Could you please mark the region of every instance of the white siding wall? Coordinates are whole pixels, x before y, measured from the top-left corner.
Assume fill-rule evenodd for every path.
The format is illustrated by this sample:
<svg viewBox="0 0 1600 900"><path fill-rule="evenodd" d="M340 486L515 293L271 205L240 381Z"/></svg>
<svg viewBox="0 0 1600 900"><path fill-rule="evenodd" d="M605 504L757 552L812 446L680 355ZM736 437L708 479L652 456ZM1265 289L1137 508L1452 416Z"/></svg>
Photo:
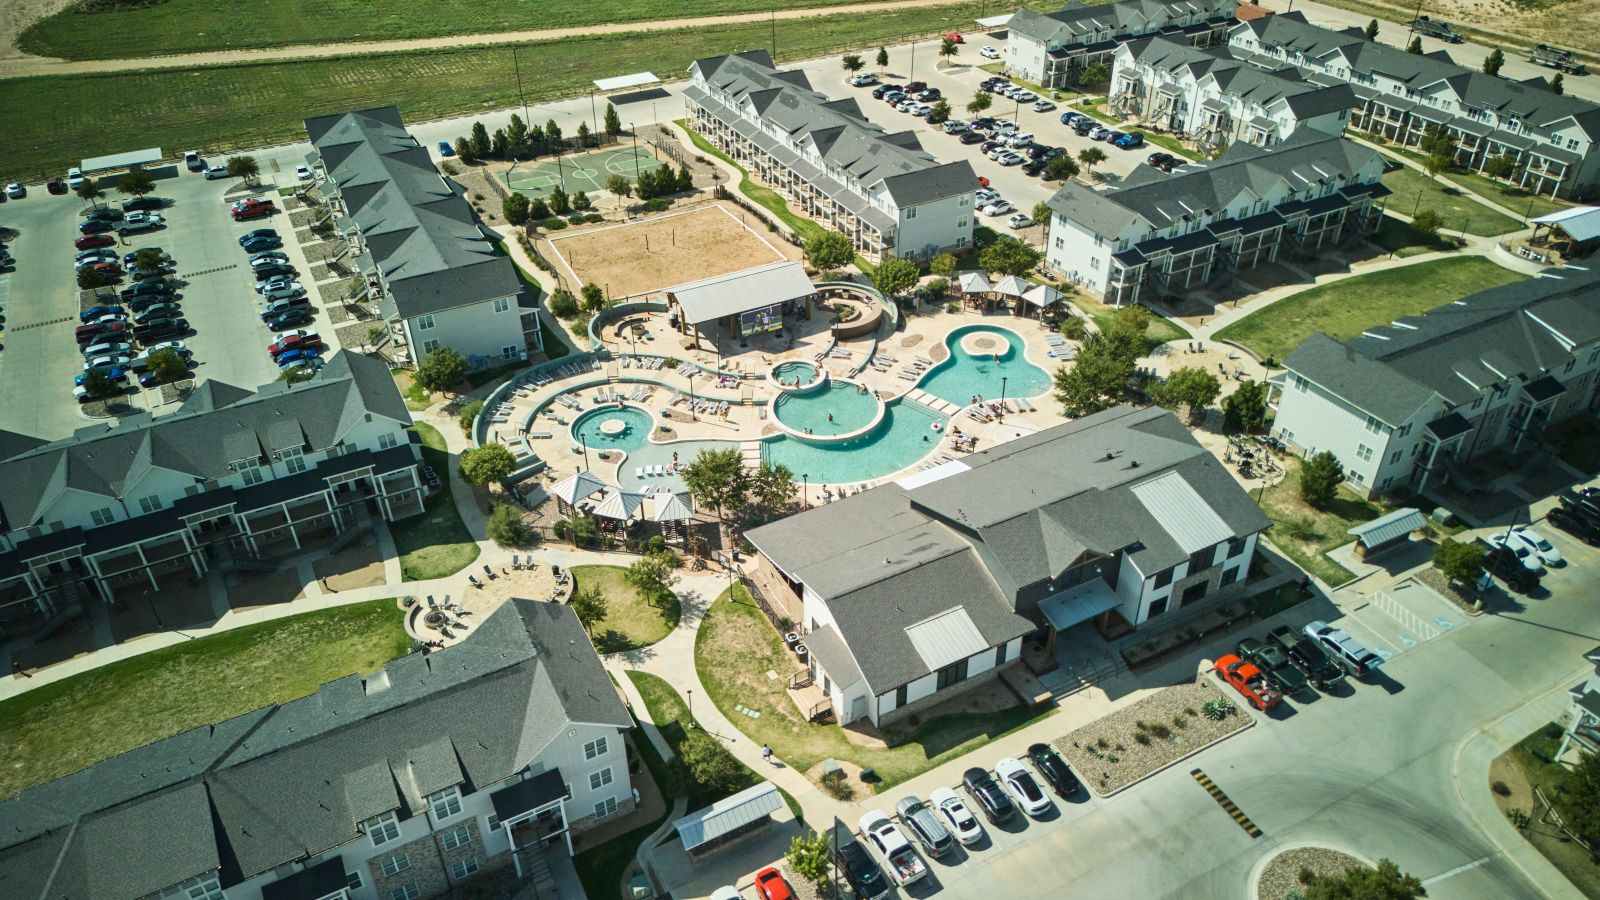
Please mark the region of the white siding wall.
<svg viewBox="0 0 1600 900"><path fill-rule="evenodd" d="M1114 251L1113 240L1122 236L1105 236L1097 247L1095 233L1086 227L1065 218L1058 212L1053 212L1046 255L1051 266L1066 274L1069 280L1078 280L1093 295L1102 295L1106 288L1111 256Z"/></svg>
<svg viewBox="0 0 1600 900"><path fill-rule="evenodd" d="M1394 430L1382 425L1377 433L1369 430L1367 414L1310 381L1298 382L1293 371L1286 374L1286 381L1279 402L1273 432L1310 455L1326 450L1332 452L1343 465L1357 487L1372 491L1387 477L1393 477L1396 471L1409 472L1411 463L1408 449L1402 453L1402 459L1394 463L1389 462L1393 452ZM1413 442L1420 440L1421 424L1413 426L1407 437ZM1418 417L1424 422L1432 418L1425 413Z"/></svg>
<svg viewBox="0 0 1600 900"><path fill-rule="evenodd" d="M1027 35L1012 31L1008 37L1004 55L1007 68L1027 80L1038 83L1043 75L1045 60L1045 44Z"/></svg>
<svg viewBox="0 0 1600 900"><path fill-rule="evenodd" d="M895 255L903 257L927 257L949 248L963 248L970 244L974 222L974 194L966 193L899 211L899 219L896 231ZM914 211L914 218L908 216Z"/></svg>
<svg viewBox="0 0 1600 900"><path fill-rule="evenodd" d="M520 313L515 296L507 297L507 310L496 313L493 300L433 313L434 328L420 328L419 316L406 321L415 357L419 360L427 351L427 341L438 341L440 346L450 347L467 356L479 355L501 360L503 347L515 346L519 352L525 347L521 331Z"/></svg>
<svg viewBox="0 0 1600 900"><path fill-rule="evenodd" d="M952 688L957 688L969 680L995 668L996 647L991 647L967 658L967 678ZM905 706L936 694L938 678L937 673L931 673L908 684ZM898 708L897 691L889 691L876 697L876 711L872 718L875 723L884 716ZM1006 662L1020 658L1022 639L1017 638L1007 643Z"/></svg>

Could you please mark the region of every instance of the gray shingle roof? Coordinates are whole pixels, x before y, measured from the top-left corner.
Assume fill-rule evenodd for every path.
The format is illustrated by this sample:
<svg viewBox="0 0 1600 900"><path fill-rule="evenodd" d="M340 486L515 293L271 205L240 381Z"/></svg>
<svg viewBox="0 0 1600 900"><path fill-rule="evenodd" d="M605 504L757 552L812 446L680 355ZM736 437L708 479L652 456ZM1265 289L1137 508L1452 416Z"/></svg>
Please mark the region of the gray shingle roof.
<svg viewBox="0 0 1600 900"><path fill-rule="evenodd" d="M307 119L304 124L330 178L336 185L389 289L391 307L401 316L408 318L518 294L522 287L509 258L503 255L479 224L461 189L439 175L426 150L406 131L396 106Z"/></svg>
<svg viewBox="0 0 1600 900"><path fill-rule="evenodd" d="M1016 10L1006 27L1010 31L1023 34L1045 43L1074 43L1094 39L1096 34L1108 29L1114 34L1141 33L1164 27L1173 20L1196 13L1215 18L1231 17L1236 4L1233 0L1124 0L1110 4L1068 3L1054 13L1038 13L1024 7Z"/></svg>
<svg viewBox="0 0 1600 900"><path fill-rule="evenodd" d="M0 881L25 887L27 900L134 900L205 871L220 869L224 886L358 839L357 823L375 808L387 805L382 779L399 786L401 817L421 814L424 790L455 778L470 792L513 776L572 721L627 728L632 724L574 613L560 605L514 599L483 621L463 643L431 656L403 656L372 677L353 676L325 685L315 694L138 748L0 802Z"/></svg>
<svg viewBox="0 0 1600 900"><path fill-rule="evenodd" d="M1212 80L1221 89L1251 103L1257 103L1269 110L1281 105L1286 106L1301 120L1344 109L1353 109L1360 104L1349 84L1324 85L1306 81L1297 69L1290 67L1269 70L1233 58L1226 47L1204 49L1196 47L1186 41L1165 36L1154 36L1129 43L1128 48L1139 63L1170 72L1188 69L1198 81Z"/></svg>
<svg viewBox="0 0 1600 900"><path fill-rule="evenodd" d="M348 351L335 354L314 378L297 385L274 381L253 393L209 380L175 412L156 418L138 416L125 418L108 427L94 426L81 429L70 438L34 446L0 462L0 517L10 531L41 523L45 505L64 486L117 499L150 465L170 469L192 476L197 484L226 475L232 462L300 444L318 452L334 446L343 434L370 413L409 425L411 418L385 364Z"/></svg>

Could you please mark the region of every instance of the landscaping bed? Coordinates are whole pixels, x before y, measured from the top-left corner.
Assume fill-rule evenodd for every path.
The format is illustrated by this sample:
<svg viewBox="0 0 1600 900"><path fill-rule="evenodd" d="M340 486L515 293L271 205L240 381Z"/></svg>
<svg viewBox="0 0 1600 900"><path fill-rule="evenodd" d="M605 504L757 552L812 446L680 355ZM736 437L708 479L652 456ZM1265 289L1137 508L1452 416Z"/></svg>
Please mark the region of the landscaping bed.
<svg viewBox="0 0 1600 900"><path fill-rule="evenodd" d="M1251 605L1241 600L1220 605L1178 626L1154 633L1139 643L1125 645L1120 651L1131 670L1153 665L1175 655L1190 646L1219 633L1229 631L1241 624L1254 621L1255 615Z"/></svg>
<svg viewBox="0 0 1600 900"><path fill-rule="evenodd" d="M1304 887L1298 875L1307 869L1316 876L1336 877L1351 869L1367 866L1362 860L1339 851L1318 847L1303 847L1285 851L1274 856L1261 872L1257 884L1257 900L1300 900Z"/></svg>
<svg viewBox="0 0 1600 900"><path fill-rule="evenodd" d="M575 592L597 587L607 599L607 611L605 617L589 626L590 633L598 652L607 653L636 649L654 644L667 636L677 626L680 615L680 603L674 594L663 607L653 606L623 579L627 570L616 566L587 565L571 567Z"/></svg>
<svg viewBox="0 0 1600 900"><path fill-rule="evenodd" d="M1254 720L1226 695L1203 673L1192 683L1165 688L1125 708L1075 730L1054 743L1095 793L1105 796L1158 771L1209 744L1251 726ZM1230 711L1219 720L1208 718L1202 710L1207 703L1225 700Z"/></svg>

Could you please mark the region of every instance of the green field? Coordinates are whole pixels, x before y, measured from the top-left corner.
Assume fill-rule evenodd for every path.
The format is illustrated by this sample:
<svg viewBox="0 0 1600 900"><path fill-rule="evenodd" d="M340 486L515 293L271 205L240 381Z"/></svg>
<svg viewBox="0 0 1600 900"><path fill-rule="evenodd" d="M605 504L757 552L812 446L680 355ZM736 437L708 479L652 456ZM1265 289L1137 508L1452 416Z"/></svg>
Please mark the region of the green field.
<svg viewBox="0 0 1600 900"><path fill-rule="evenodd" d="M433 467L440 480L440 485L427 500L423 513L390 523L390 528L399 558L403 581L428 580L448 576L464 568L478 557L480 549L460 517L454 504L449 476L450 458L444 438L432 425L418 422L413 427L421 437L423 462Z"/></svg>
<svg viewBox="0 0 1600 900"><path fill-rule="evenodd" d="M1421 312L1479 291L1525 279L1525 275L1500 267L1484 258L1471 256L1435 260L1349 278L1291 295L1222 329L1215 337L1242 344L1264 358L1280 360L1310 334L1320 331L1340 340L1356 336L1368 328Z"/></svg>
<svg viewBox="0 0 1600 900"><path fill-rule="evenodd" d="M1480 236L1494 236L1518 230L1523 226L1520 222L1485 206L1460 187L1447 181L1435 179L1407 167L1384 173L1381 182L1393 192L1386 202L1387 210L1411 217L1422 211L1431 210L1443 217L1443 230L1453 232L1463 231Z"/></svg>
<svg viewBox="0 0 1600 900"><path fill-rule="evenodd" d="M518 97L512 45L242 65L145 71L102 75L48 76L0 80L0 109L26 113L6 116L6 179L34 180L58 173L84 157L158 145L171 151L194 146L210 152L304 138L304 118L396 103L409 122L513 105ZM593 79L647 69L669 78L679 77L694 59L773 44L773 28L766 23L710 26L672 31L585 36L519 46L528 103L585 93ZM804 59L845 47L875 48L901 37L964 27L984 8L977 2L834 16L775 24L779 59ZM821 86L843 95L843 72L838 85Z"/></svg>

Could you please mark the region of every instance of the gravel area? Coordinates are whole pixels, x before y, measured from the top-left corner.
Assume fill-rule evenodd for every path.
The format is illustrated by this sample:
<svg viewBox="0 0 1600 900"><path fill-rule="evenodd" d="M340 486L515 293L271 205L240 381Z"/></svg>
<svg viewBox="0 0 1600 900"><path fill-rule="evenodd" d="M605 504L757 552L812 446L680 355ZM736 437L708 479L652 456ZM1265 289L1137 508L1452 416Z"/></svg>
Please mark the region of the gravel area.
<svg viewBox="0 0 1600 900"><path fill-rule="evenodd" d="M1442 597L1458 606L1464 611L1473 614L1477 614L1473 607L1473 602L1464 596L1451 586L1448 578L1436 568L1429 567L1416 575L1416 580Z"/></svg>
<svg viewBox="0 0 1600 900"><path fill-rule="evenodd" d="M788 860L784 859L778 863L777 867L793 890L796 900L822 900L822 895L813 883L796 874Z"/></svg>
<svg viewBox="0 0 1600 900"><path fill-rule="evenodd" d="M1299 874L1302 869L1308 869L1318 876L1336 876L1351 868L1365 866L1361 860L1339 851L1316 847L1306 847L1284 851L1271 859L1261 873L1257 887L1257 900L1288 900L1292 897L1298 897L1303 888L1299 880Z"/></svg>
<svg viewBox="0 0 1600 900"><path fill-rule="evenodd" d="M1082 727L1054 742L1094 791L1104 795L1163 768L1199 748L1249 726L1254 720L1202 673L1194 683L1165 688L1121 710ZM1201 709L1207 702L1223 698L1233 705L1233 711L1219 722L1206 718ZM1135 737L1142 732L1148 739L1142 743ZM1137 727L1140 722L1146 723L1144 730Z"/></svg>

